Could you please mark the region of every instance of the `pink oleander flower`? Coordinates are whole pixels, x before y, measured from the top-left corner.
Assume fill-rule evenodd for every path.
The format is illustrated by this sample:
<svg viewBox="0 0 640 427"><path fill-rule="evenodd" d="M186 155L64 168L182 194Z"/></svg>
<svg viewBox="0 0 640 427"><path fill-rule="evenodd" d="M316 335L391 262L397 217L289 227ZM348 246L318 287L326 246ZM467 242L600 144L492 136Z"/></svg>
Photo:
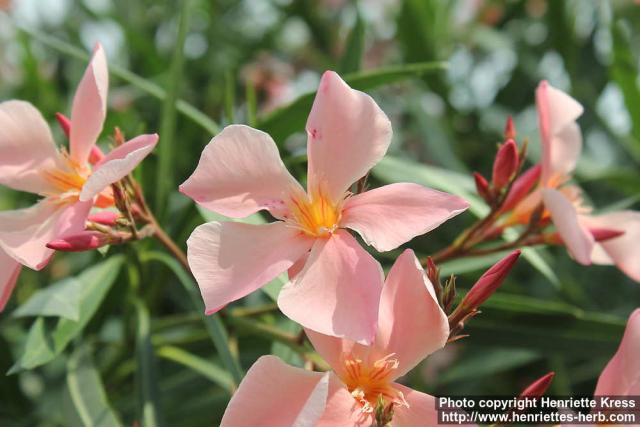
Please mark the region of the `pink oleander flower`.
<svg viewBox="0 0 640 427"><path fill-rule="evenodd" d="M592 263L605 264L614 264L634 280L640 281L640 247L637 243L640 239L640 212L625 211L596 215L591 215L591 209L584 205L581 195L582 191L578 186L569 183L581 152L582 144L581 133L576 121L583 111L582 105L568 95L543 81L536 90L536 99L542 146L541 177L539 187L519 204L515 209L512 221L525 223L540 202L544 203L545 209L544 215L550 218L570 254L577 262L587 265ZM603 231L624 231L622 235L601 241L594 238L594 234L602 234Z"/></svg>
<svg viewBox="0 0 640 427"><path fill-rule="evenodd" d="M380 299L376 337L369 347L352 341L305 330L317 352L331 365L332 371L327 373L313 372L289 366L273 356L263 356L251 368L231 400L222 420L221 427L280 427L284 426L327 427L372 426L376 407L383 398L384 406L393 405L392 426L397 427L411 427L438 424L434 397L417 391L395 382L400 377L406 374L427 356L445 345L449 335L449 326L447 317L438 304L433 287L412 251L407 249L397 260L389 272Z"/></svg>
<svg viewBox="0 0 640 427"><path fill-rule="evenodd" d="M70 151L57 148L47 123L35 107L24 101L12 100L0 103L0 184L16 190L33 193L42 197L37 203L29 208L0 212L0 310L4 308L17 279L22 264L38 271L48 263L54 251L46 247L47 243L57 238L82 232L92 206L105 207L114 204L109 185L121 179L133 170L151 151L157 142L158 135L141 135L116 148L93 164L89 161L91 154L100 153L96 141L102 130L106 114L106 99L108 88L108 74L106 58L102 47L98 45L74 96L69 127ZM62 118L62 123L65 127L67 122Z"/></svg>
<svg viewBox="0 0 640 427"><path fill-rule="evenodd" d="M615 396L620 397L640 395L640 309L636 309L629 317L626 328L619 347L616 353L608 363L601 373L594 392L594 396ZM570 424L566 424L562 427L570 427ZM600 425L611 425L609 424L597 424ZM622 409L623 413L628 411ZM632 424L636 426L639 424Z"/></svg>
<svg viewBox="0 0 640 427"><path fill-rule="evenodd" d="M205 208L233 218L241 218L265 209L278 221L265 225L254 225L235 222L211 222L197 227L187 242L189 263L199 286L209 314L261 287L288 269L299 273L280 292L278 305L285 314L307 328L329 335L346 337L368 344L374 337L383 276L379 263L363 249L345 228L355 229L365 241L379 251L387 251L435 228L448 219L464 211L469 206L463 199L410 183L393 184L354 195L349 192L351 185L363 177L386 153L392 134L390 121L370 96L352 89L335 72L325 72L306 125L308 136L308 172L306 192L282 164L275 142L267 134L246 126L236 125L227 127L208 144L193 175L179 189Z"/></svg>

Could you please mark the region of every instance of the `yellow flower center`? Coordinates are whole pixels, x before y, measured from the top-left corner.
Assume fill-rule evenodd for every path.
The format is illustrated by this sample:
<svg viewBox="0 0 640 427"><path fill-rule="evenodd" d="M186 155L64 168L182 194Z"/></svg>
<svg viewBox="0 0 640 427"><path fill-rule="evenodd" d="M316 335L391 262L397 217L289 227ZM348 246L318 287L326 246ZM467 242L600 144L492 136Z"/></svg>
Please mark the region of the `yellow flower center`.
<svg viewBox="0 0 640 427"><path fill-rule="evenodd" d="M309 194L301 194L296 196L292 196L288 204L288 208L290 213L289 220L306 234L312 237L329 237L338 227L341 217L343 200L337 203L333 202L325 195L323 191L319 190Z"/></svg>
<svg viewBox="0 0 640 427"><path fill-rule="evenodd" d="M61 152L64 165L62 168L58 167L46 170L41 173L50 184L55 188L54 192L42 195L55 199L64 200L72 199L76 200L90 173L89 168L82 167L71 160L65 152Z"/></svg>
<svg viewBox="0 0 640 427"><path fill-rule="evenodd" d="M396 354L390 354L378 360L372 364L366 364L362 360L349 355L344 362L345 373L342 379L353 397L360 405L362 414L372 414L375 409L381 396L385 402L390 403L408 406L402 393L393 388L392 376L394 371L398 368L399 363L397 359L393 357Z"/></svg>

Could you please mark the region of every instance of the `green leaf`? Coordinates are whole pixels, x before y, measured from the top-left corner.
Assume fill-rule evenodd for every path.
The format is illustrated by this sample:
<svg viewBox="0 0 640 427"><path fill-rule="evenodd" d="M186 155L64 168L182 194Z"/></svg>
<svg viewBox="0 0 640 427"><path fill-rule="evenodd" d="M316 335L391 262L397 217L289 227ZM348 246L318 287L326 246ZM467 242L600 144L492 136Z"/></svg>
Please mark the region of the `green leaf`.
<svg viewBox="0 0 640 427"><path fill-rule="evenodd" d="M346 42L346 47L340 62L339 69L341 73L350 73L360 71L363 54L365 47L365 25L360 13L356 6L356 17L354 26L349 35Z"/></svg>
<svg viewBox="0 0 640 427"><path fill-rule="evenodd" d="M226 371L215 364L205 359L173 346L164 346L159 348L155 353L159 356L185 366L202 375L229 392L231 394L235 389L235 384L229 372Z"/></svg>
<svg viewBox="0 0 640 427"><path fill-rule="evenodd" d="M489 377L498 373L507 371L530 363L541 358L540 353L526 349L496 348L494 349L488 349L465 358L449 367L437 381L441 385L458 381L468 381L477 378Z"/></svg>
<svg viewBox="0 0 640 427"><path fill-rule="evenodd" d="M632 47L629 38L630 28L624 25L624 21L619 21L612 25L611 29L613 45L613 59L610 69L610 73L612 78L620 88L624 97L625 105L631 117L632 125L632 133L634 141L634 145L629 145L630 151L636 159L640 159L640 89L637 82L637 77L639 71L632 53Z"/></svg>
<svg viewBox="0 0 640 427"><path fill-rule="evenodd" d="M218 314L207 316L202 299L198 291L198 287L190 275L187 274L176 260L167 254L160 252L146 252L141 255L142 262L156 261L161 262L167 266L177 277L187 292L200 315L219 355L226 368L233 378L235 387L239 384L244 376L239 362L236 355L232 353L229 347L229 342L226 330L224 325Z"/></svg>
<svg viewBox="0 0 640 427"><path fill-rule="evenodd" d="M482 313L469 321L465 328L465 332L470 334L470 340L488 345L507 346L515 348L528 348L547 353L552 352L563 352L569 354L583 353L592 356L613 354L618 345L625 326L625 320L614 316L586 312L574 306L560 302L504 293L496 293L482 305Z"/></svg>
<svg viewBox="0 0 640 427"><path fill-rule="evenodd" d="M36 292L29 300L14 311L13 316L16 317L39 316L51 316L60 317L75 321L79 321L79 311L80 295L82 288L82 283L74 278L67 278Z"/></svg>
<svg viewBox="0 0 640 427"><path fill-rule="evenodd" d="M43 33L39 31L21 27L19 28L31 37L44 45L67 55L83 61L88 61L90 56L84 50L70 44L48 33ZM160 86L126 69L114 64L109 64L109 70L111 74L133 85L144 92L160 100L166 99L167 95L166 91ZM192 105L183 100L177 100L177 110L196 124L212 135L217 134L220 129L219 125L205 114Z"/></svg>
<svg viewBox="0 0 640 427"><path fill-rule="evenodd" d="M76 414L84 426L89 427L99 426L100 427L116 427L122 425L117 416L112 409L108 400L99 374L93 364L88 346L78 348L70 357L67 364L66 383Z"/></svg>
<svg viewBox="0 0 640 427"><path fill-rule="evenodd" d="M118 276L124 260L123 256L115 256L86 270L75 278L82 285L79 300L79 316L77 321L61 318L50 328L47 328L42 317L37 318L29 332L24 352L7 374L12 374L27 369L32 369L49 362L62 352L73 339L79 335L98 309L104 298Z"/></svg>
<svg viewBox="0 0 640 427"><path fill-rule="evenodd" d="M135 299L135 303L137 323L136 336L137 381L139 393L141 418L145 427L154 427L163 425L162 418L160 412L160 394L156 374L156 363L151 338L150 316L147 308L142 301Z"/></svg>
<svg viewBox="0 0 640 427"><path fill-rule="evenodd" d="M177 102L182 75L184 59L184 48L188 27L189 10L190 0L182 0L182 6L179 16L176 40L168 78L166 95L163 102L160 131L162 137L159 141L158 152L158 163L156 179L156 198L155 203L157 215L162 218L169 192L173 190L174 186L173 166L175 161L174 152L177 116L176 115Z"/></svg>
<svg viewBox="0 0 640 427"><path fill-rule="evenodd" d="M316 92L312 92L301 96L287 106L278 109L261 119L257 121L256 127L270 134L276 142L280 142L295 132L302 131L313 102ZM363 91L408 79L422 76L428 73L445 69L447 65L443 62L427 62L423 63L417 63L375 70L349 74L343 76L344 80L353 88Z"/></svg>
<svg viewBox="0 0 640 427"><path fill-rule="evenodd" d="M251 215L245 218L232 218L209 210L205 208L198 204L197 206L198 211L205 221L209 222L216 221L221 222L228 221L239 222L258 225L259 224L265 224L268 222L266 220L259 212Z"/></svg>

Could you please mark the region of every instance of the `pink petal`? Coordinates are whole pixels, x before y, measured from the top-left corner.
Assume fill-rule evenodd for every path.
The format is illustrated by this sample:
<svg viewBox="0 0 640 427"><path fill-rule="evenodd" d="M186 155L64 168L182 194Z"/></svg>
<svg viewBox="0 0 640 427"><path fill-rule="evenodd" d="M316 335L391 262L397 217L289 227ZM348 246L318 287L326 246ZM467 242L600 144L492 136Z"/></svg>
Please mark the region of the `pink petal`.
<svg viewBox="0 0 640 427"><path fill-rule="evenodd" d="M469 204L462 198L411 183L399 183L385 186L350 197L345 204L341 226L350 228L358 232L367 243L381 252L392 250L415 237L426 233L434 229L447 220L457 215L467 209Z"/></svg>
<svg viewBox="0 0 640 427"><path fill-rule="evenodd" d="M340 200L351 184L364 176L385 154L391 141L392 131L390 121L371 97L364 93L351 89L335 72L327 71L322 77L318 91L306 125L308 137L308 186L310 194L320 188L334 201Z"/></svg>
<svg viewBox="0 0 640 427"><path fill-rule="evenodd" d="M229 403L220 425L222 427L280 427L284 426L301 427L314 427L325 409L329 385L329 373L323 374L289 366L276 357L272 356L264 356L257 360L248 372Z"/></svg>
<svg viewBox="0 0 640 427"><path fill-rule="evenodd" d="M640 281L640 212L632 211L621 211L585 218L583 216L583 221L590 227L597 227L625 231L622 236L608 240L596 243L596 249L592 255L592 261L599 264L608 264L612 262L626 274L634 280ZM595 258L595 255L599 250L604 252L604 257Z"/></svg>
<svg viewBox="0 0 640 427"><path fill-rule="evenodd" d="M77 203L70 205L64 205L44 199L31 207L19 210L0 212L0 248L7 252L10 256L24 265L36 270L42 269L48 262L54 251L46 247L47 243L68 233L74 234L83 230L92 203Z"/></svg>
<svg viewBox="0 0 640 427"><path fill-rule="evenodd" d="M56 189L39 173L45 170L60 167L59 156L48 125L38 110L26 102L14 100L0 103L0 184L10 187L17 190L35 193L43 193Z"/></svg>
<svg viewBox="0 0 640 427"><path fill-rule="evenodd" d="M542 179L545 183L554 173L567 174L573 170L580 154L582 141L580 131L575 122L584 110L579 103L568 95L543 81L539 85L536 92L536 101L538 112L538 118L541 136L543 153L542 170Z"/></svg>
<svg viewBox="0 0 640 427"><path fill-rule="evenodd" d="M198 165L195 171L180 187L180 191L204 207L226 216L237 218L245 217L262 209L267 209L276 212L283 209L285 200L292 191L302 191L301 187L286 169L281 159L277 148L270 136L263 132L243 125L230 125L213 138L203 151Z"/></svg>
<svg viewBox="0 0 640 427"><path fill-rule="evenodd" d="M370 343L374 337L377 318L377 313L383 279L382 269L377 261L363 249L348 232L341 230L326 239L320 239L314 244L305 268L290 282L283 287L278 299L278 305L283 313L306 328L328 335L347 338L365 344Z"/></svg>
<svg viewBox="0 0 640 427"><path fill-rule="evenodd" d="M582 264L587 265L591 263L591 255L594 245L594 241L593 237L587 228L579 222L578 215L574 206L569 199L559 191L551 189L544 189L542 192L543 199L546 209L550 212L552 220L563 241L572 257L578 262Z"/></svg>
<svg viewBox="0 0 640 427"><path fill-rule="evenodd" d="M1 249L0 250L0 312L4 309L11 295L16 283L21 270L21 264L17 262Z"/></svg>
<svg viewBox="0 0 640 427"><path fill-rule="evenodd" d="M392 422L394 427L439 426L438 419L436 407L435 397L427 394L416 391L408 387L398 384L393 384L396 389L403 393L405 399L409 407L396 405L394 409L393 421Z"/></svg>
<svg viewBox="0 0 640 427"><path fill-rule="evenodd" d="M147 134L138 136L116 148L107 155L98 163L86 182L83 187L79 197L81 201L86 201L90 200L110 185L120 180L132 172L135 168L155 147L158 141L158 134Z"/></svg>
<svg viewBox="0 0 640 427"><path fill-rule="evenodd" d="M313 346L315 350L329 365L335 373L341 377L345 377L346 373L344 366L344 356L349 354L362 360L368 360L371 347L358 344L353 341L319 333L309 329L305 329L306 334Z"/></svg>
<svg viewBox="0 0 640 427"><path fill-rule="evenodd" d="M397 259L388 274L381 296L377 333L374 345L373 360L377 360L393 352L400 363L394 378L404 375L430 354L444 346L449 336L449 326L447 317L438 304L434 289L412 250L405 250Z"/></svg>
<svg viewBox="0 0 640 427"><path fill-rule="evenodd" d="M337 376L331 374L329 386L329 394L326 405L325 411L315 427L366 427L370 426L372 420L370 416L364 417L359 408L361 408L344 384L340 380Z"/></svg>
<svg viewBox="0 0 640 427"><path fill-rule="evenodd" d="M272 280L290 267L312 247L313 240L305 237L297 230L281 222L259 225L229 222L211 222L197 227L187 241L189 264L198 283L209 315L227 304L245 296Z"/></svg>
<svg viewBox="0 0 640 427"><path fill-rule="evenodd" d="M71 116L70 145L70 154L72 159L81 165L86 164L90 153L102 130L106 114L106 106L108 87L108 77L107 60L102 46L98 44L95 49L91 60L76 91L73 102Z"/></svg>
<svg viewBox="0 0 640 427"><path fill-rule="evenodd" d="M599 378L594 395L612 395L623 396L636 395L640 394L640 309L636 309L629 318L625 332L619 347L616 353L606 366Z"/></svg>

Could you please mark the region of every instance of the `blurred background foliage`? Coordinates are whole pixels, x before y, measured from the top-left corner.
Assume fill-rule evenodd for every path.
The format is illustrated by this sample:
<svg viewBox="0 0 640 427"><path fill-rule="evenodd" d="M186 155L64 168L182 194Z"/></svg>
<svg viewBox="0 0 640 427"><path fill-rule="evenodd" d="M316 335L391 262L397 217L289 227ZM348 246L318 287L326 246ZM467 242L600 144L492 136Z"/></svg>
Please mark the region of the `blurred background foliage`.
<svg viewBox="0 0 640 427"><path fill-rule="evenodd" d="M325 69L336 69L354 85L371 93L394 123L394 140L388 156L374 171L371 185L410 180L473 198L470 171L488 172L508 114L514 115L520 141L530 139L530 163L540 155L533 92L542 79L571 94L586 107L579 121L586 142L576 177L598 211L639 207L640 155L639 5L631 1L570 0L565 1L309 0L0 0L0 100L18 98L32 101L52 123L58 141L65 141L52 120L56 111L69 113L71 98L94 42L101 41L107 52L112 70L108 119L101 143L108 146L112 128L117 125L128 135L158 131L161 145L136 173L168 232L182 245L195 226L214 217L199 210L175 189L194 169L201 151L216 131L228 123L248 123L272 133L287 165L298 178L305 179L304 123L319 77ZM0 371L13 373L0 378L0 426L109 425L217 425L237 381L259 355L273 353L298 366L311 348L298 338L299 329L277 311L267 293L255 293L203 323L200 302L194 283L153 242L143 241L131 246L112 248L106 253L59 254L43 272L25 271L0 322ZM577 266L562 248L542 248L521 261L501 290L469 325L470 336L433 355L405 379L413 388L436 394L516 394L532 380L551 370L557 372L551 394L591 394L601 369L616 350L626 317L640 302L640 287L612 267ZM471 211L409 244L421 257L435 252L474 220ZM466 289L498 256L459 260L443 265L444 272L459 274L459 288ZM36 317L15 309L54 283L61 300L52 316ZM29 205L34 197L0 188L0 210ZM376 255L387 269L397 252ZM473 211L482 214L484 207L476 202Z"/></svg>

